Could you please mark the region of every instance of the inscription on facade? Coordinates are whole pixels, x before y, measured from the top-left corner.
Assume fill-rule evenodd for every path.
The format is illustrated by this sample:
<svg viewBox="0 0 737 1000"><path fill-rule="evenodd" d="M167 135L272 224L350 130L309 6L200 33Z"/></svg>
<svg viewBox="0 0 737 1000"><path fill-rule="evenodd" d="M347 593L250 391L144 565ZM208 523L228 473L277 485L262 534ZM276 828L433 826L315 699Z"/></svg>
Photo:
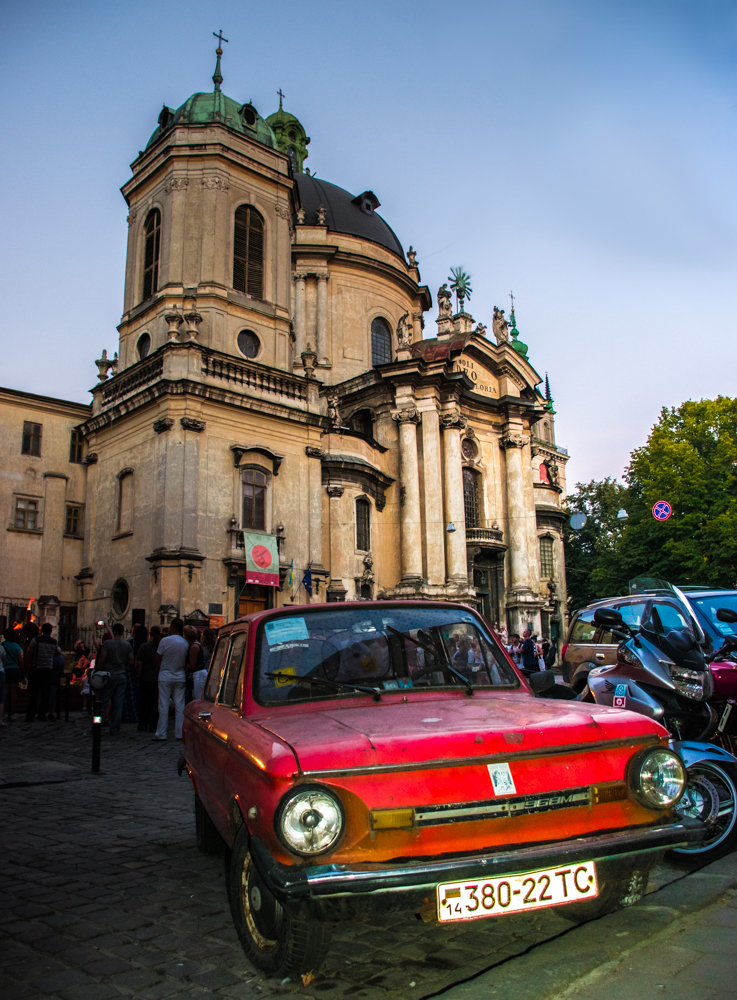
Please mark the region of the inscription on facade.
<svg viewBox="0 0 737 1000"><path fill-rule="evenodd" d="M498 397L498 385L495 379L491 376L489 372L468 358L463 357L456 360L454 364L454 371L466 374L475 385L472 391L488 396L494 396Z"/></svg>

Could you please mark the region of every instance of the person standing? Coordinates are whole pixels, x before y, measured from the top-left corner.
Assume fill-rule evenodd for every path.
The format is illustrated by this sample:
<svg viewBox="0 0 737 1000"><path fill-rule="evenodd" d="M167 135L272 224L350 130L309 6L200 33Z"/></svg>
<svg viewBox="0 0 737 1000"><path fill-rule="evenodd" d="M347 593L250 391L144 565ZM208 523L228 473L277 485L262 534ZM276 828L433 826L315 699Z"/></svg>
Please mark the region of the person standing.
<svg viewBox="0 0 737 1000"><path fill-rule="evenodd" d="M4 642L1 644L5 653L5 683L7 695L6 699L8 722L12 721L17 699L18 684L23 680L22 666L23 658L23 651L17 640L16 630L9 628L4 631Z"/></svg>
<svg viewBox="0 0 737 1000"><path fill-rule="evenodd" d="M156 663L159 668L158 684L159 704L159 719L154 739L164 741L167 737L170 698L174 701L175 717L175 739L181 739L185 698L186 666L191 646L183 636L183 621L177 617L170 623L170 634L161 639L156 654Z"/></svg>
<svg viewBox="0 0 737 1000"><path fill-rule="evenodd" d="M138 730L152 733L156 732L158 716L158 681L159 669L156 662L156 655L161 636L161 630L159 626L155 625L150 628L150 640L142 644L136 651L135 668L139 681L139 694L138 713L139 717Z"/></svg>
<svg viewBox="0 0 737 1000"><path fill-rule="evenodd" d="M523 633L523 639L521 657L521 668L524 674L528 674L539 671L538 653L536 644L532 637L531 631L527 628Z"/></svg>
<svg viewBox="0 0 737 1000"><path fill-rule="evenodd" d="M55 655L61 652L56 640L52 638L53 625L46 621L41 628L41 633L31 640L25 653L25 667L28 679L28 704L25 721L32 722L36 716L41 721L46 721L49 705L49 701Z"/></svg>
<svg viewBox="0 0 737 1000"><path fill-rule="evenodd" d="M111 705L109 731L111 736L119 735L127 682L127 668L133 665L133 651L131 645L124 638L124 628L122 623L116 623L112 630L112 638L103 641L96 662L96 670L109 672L110 676L99 693L100 706L103 712L109 701Z"/></svg>
<svg viewBox="0 0 737 1000"><path fill-rule="evenodd" d="M187 669L191 672L193 685L193 700L199 700L202 696L207 675L207 670L204 664L204 649L199 640L199 634L195 626L187 625L183 631L184 637L190 645L187 663Z"/></svg>

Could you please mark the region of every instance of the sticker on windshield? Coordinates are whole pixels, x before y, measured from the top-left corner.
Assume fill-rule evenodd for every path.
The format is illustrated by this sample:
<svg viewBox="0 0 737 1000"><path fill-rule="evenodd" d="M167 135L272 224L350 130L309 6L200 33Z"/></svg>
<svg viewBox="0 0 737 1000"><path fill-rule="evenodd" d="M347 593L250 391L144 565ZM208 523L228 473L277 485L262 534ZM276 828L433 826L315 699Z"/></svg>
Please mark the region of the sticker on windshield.
<svg viewBox="0 0 737 1000"><path fill-rule="evenodd" d="M508 763L500 763L496 764L489 764L488 769L491 779L495 795L516 795L516 788L511 773L510 767Z"/></svg>
<svg viewBox="0 0 737 1000"><path fill-rule="evenodd" d="M281 668L276 674L274 679L277 687L289 685L296 683L297 680L295 667L287 667L285 668Z"/></svg>
<svg viewBox="0 0 737 1000"><path fill-rule="evenodd" d="M271 646L279 643L309 639L309 634L304 617L289 617L268 622L263 625L268 644Z"/></svg>
<svg viewBox="0 0 737 1000"><path fill-rule="evenodd" d="M413 687L413 683L411 678L398 678L393 680L388 680L383 682L383 689L388 690L405 689Z"/></svg>
<svg viewBox="0 0 737 1000"><path fill-rule="evenodd" d="M613 707L620 708L625 708L627 699L628 689L627 684L616 684L613 700Z"/></svg>

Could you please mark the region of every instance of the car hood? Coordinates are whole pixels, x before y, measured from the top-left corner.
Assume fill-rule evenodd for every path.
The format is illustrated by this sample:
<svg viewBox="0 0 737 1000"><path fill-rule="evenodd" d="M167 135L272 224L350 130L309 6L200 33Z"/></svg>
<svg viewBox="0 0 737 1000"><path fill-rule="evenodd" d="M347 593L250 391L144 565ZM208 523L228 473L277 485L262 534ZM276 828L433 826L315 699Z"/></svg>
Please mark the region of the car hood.
<svg viewBox="0 0 737 1000"><path fill-rule="evenodd" d="M357 706L322 706L275 712L252 721L287 743L294 751L301 771L317 771L464 759L516 752L578 747L603 741L637 739L651 735L663 736L667 733L658 723L630 712L582 703L536 699L525 692L514 692L415 700Z"/></svg>

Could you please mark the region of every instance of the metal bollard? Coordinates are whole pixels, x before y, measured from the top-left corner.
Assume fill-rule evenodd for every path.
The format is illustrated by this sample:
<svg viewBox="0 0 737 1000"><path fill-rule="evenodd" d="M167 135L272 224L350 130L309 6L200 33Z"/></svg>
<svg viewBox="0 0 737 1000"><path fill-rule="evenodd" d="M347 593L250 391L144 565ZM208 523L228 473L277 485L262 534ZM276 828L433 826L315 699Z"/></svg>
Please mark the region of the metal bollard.
<svg viewBox="0 0 737 1000"><path fill-rule="evenodd" d="M92 732L92 773L100 773L100 768L101 743L102 725L102 707L99 700L95 699Z"/></svg>

